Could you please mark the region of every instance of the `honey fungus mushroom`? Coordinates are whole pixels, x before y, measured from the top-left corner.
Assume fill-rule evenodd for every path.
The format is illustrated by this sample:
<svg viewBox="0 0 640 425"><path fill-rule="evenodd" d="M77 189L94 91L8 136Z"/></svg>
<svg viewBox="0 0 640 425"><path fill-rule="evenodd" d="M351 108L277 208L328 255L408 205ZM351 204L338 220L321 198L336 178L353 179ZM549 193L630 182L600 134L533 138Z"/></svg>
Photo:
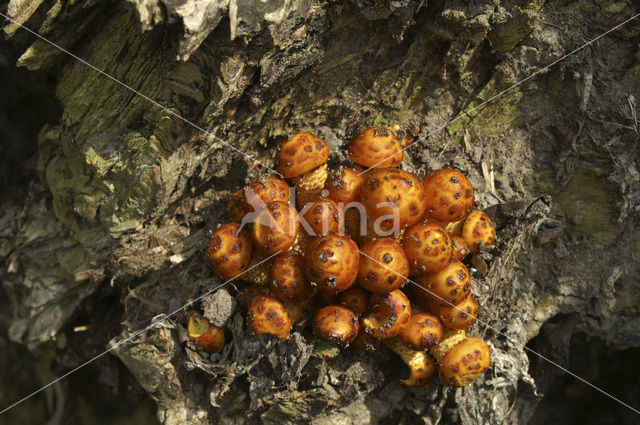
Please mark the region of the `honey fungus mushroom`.
<svg viewBox="0 0 640 425"><path fill-rule="evenodd" d="M456 387L460 387L467 386L480 376L491 364L491 356L490 349L486 342L479 338L473 337L464 339L456 344L450 349L438 360L439 368L439 377L443 384Z"/></svg>
<svg viewBox="0 0 640 425"><path fill-rule="evenodd" d="M474 204L474 191L472 186L468 179L463 174L456 170L450 169L441 169L437 170L429 171L424 177L422 182L427 199L427 213L435 219L446 222L455 222L461 220L466 217L473 208Z"/></svg>
<svg viewBox="0 0 640 425"><path fill-rule="evenodd" d="M401 290L395 290L388 293L372 295L369 304L369 313L362 317L362 324L366 332L379 339L391 338L400 335L403 331L407 324L411 315L411 308L409 300Z"/></svg>
<svg viewBox="0 0 640 425"><path fill-rule="evenodd" d="M403 247L408 259L412 274L416 275L435 272L445 267L450 263L453 250L450 238L446 231L440 226L434 223L419 223L406 230L403 239Z"/></svg>
<svg viewBox="0 0 640 425"><path fill-rule="evenodd" d="M196 346L209 353L214 353L219 351L225 346L225 340L224 329L215 325L209 323L208 319L201 317L197 312L190 312L187 321L187 336L194 344Z"/></svg>
<svg viewBox="0 0 640 425"><path fill-rule="evenodd" d="M319 196L327 178L326 163L330 153L330 147L326 142L317 136L306 132L296 132L289 138L283 141L277 154L277 171L287 179L292 178L296 189L296 203L301 209L309 200Z"/></svg>
<svg viewBox="0 0 640 425"><path fill-rule="evenodd" d="M247 323L248 328L254 335L269 334L275 335L279 340L283 340L287 338L292 329L292 322L289 313L283 303L276 298L268 295L258 294L251 298L248 310Z"/></svg>
<svg viewBox="0 0 640 425"><path fill-rule="evenodd" d="M413 350L422 351L426 350L437 344L441 341L443 333L443 327L439 319L435 315L428 313L418 313L411 316L407 324L400 337L403 343L409 348Z"/></svg>
<svg viewBox="0 0 640 425"><path fill-rule="evenodd" d="M226 210L227 216L231 222L241 223L243 219L248 212L246 202L245 202L242 189L241 189L231 194L229 198L226 203Z"/></svg>
<svg viewBox="0 0 640 425"><path fill-rule="evenodd" d="M250 262L253 244L251 238L244 230L240 230L239 223L227 223L216 229L211 236L208 242L206 250L208 261L214 272L220 279L227 280L234 278L246 270Z"/></svg>
<svg viewBox="0 0 640 425"><path fill-rule="evenodd" d="M337 305L330 305L322 308L317 311L313 322L313 329L317 336L324 340L334 343L338 345L345 346L355 339L358 334L359 328L359 323L357 318L353 311L343 306Z"/></svg>
<svg viewBox="0 0 640 425"><path fill-rule="evenodd" d="M403 159L403 152L401 144L396 134L387 127L383 126L377 126L365 130L359 133L351 142L348 148L348 155L351 161L366 168L382 168L395 167L399 166Z"/></svg>
<svg viewBox="0 0 640 425"><path fill-rule="evenodd" d="M326 235L314 238L307 248L305 256L305 274L310 283L318 285L319 290L329 295L333 295L346 290L355 282L359 264L359 256L358 247L355 242L346 236L331 232Z"/></svg>
<svg viewBox="0 0 640 425"><path fill-rule="evenodd" d="M462 236L451 236L453 252L452 254L451 261L461 261L465 259L470 252L469 247L466 242Z"/></svg>
<svg viewBox="0 0 640 425"><path fill-rule="evenodd" d="M295 208L286 202L278 201L268 202L260 211L259 210L256 214L252 229L252 233L254 241L267 254L274 254L281 251L286 251L292 245L296 238L299 228L298 214Z"/></svg>
<svg viewBox="0 0 640 425"><path fill-rule="evenodd" d="M309 299L314 294L314 289L309 283L305 277L303 272L304 262L301 255L291 252L286 252L275 257L271 267L271 272L270 287L272 292L276 297L285 302L297 302Z"/></svg>
<svg viewBox="0 0 640 425"><path fill-rule="evenodd" d="M303 225L308 234L312 236L319 236L331 232L339 233L342 229L343 225L343 213L341 208L333 200L326 198L320 198L309 203L305 208L306 210L303 215L304 223L310 228L308 229Z"/></svg>
<svg viewBox="0 0 640 425"><path fill-rule="evenodd" d="M440 304L449 305L458 303L467 297L470 292L470 275L468 269L462 262L452 262L440 271L422 276L418 276L414 279L418 285L423 287L429 291L432 296L433 300Z"/></svg>
<svg viewBox="0 0 640 425"><path fill-rule="evenodd" d="M357 286L353 286L340 294L339 300L339 304L349 309L355 313L358 317L365 313L367 309L370 296L365 290Z"/></svg>
<svg viewBox="0 0 640 425"><path fill-rule="evenodd" d="M384 230L393 229L396 225L400 230L419 222L426 209L426 199L423 187L418 178L409 172L395 168L374 169L368 173L360 192L360 199L370 219L376 221L380 220L380 228Z"/></svg>
<svg viewBox="0 0 640 425"><path fill-rule="evenodd" d="M453 305L447 304L441 304L438 308L438 316L443 326L452 330L463 330L468 328L475 323L479 313L479 305L475 297L471 292L469 295L457 304Z"/></svg>
<svg viewBox="0 0 640 425"><path fill-rule="evenodd" d="M366 243L362 248L357 280L362 287L373 293L383 293L390 292L401 287L405 283L406 278L409 274L409 263L405 253L401 245L388 238L380 238Z"/></svg>
<svg viewBox="0 0 640 425"><path fill-rule="evenodd" d="M249 183L243 192L243 196L249 212L254 212L260 209L270 202L277 201L288 203L290 196L290 188L285 180L276 176L271 175L269 176L262 176Z"/></svg>
<svg viewBox="0 0 640 425"><path fill-rule="evenodd" d="M474 211L468 216L463 225L462 236L470 249L471 253L478 253L483 247L493 245L495 242L495 227L489 216L484 211Z"/></svg>

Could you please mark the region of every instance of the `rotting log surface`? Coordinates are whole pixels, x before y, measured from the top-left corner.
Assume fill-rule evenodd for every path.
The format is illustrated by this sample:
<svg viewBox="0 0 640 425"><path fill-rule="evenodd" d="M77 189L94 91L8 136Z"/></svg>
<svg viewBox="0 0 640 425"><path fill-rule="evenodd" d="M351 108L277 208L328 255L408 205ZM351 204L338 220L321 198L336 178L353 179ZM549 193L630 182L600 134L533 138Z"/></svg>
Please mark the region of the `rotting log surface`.
<svg viewBox="0 0 640 425"><path fill-rule="evenodd" d="M334 2L303 0L160 1L86 2L11 0L7 14L193 123L271 167L278 138L298 129L316 132L331 144L335 164L345 160L344 145L364 125L399 123L404 131L426 134L639 11L632 1L567 2L517 1L471 2L366 1ZM35 350L56 340L60 351L73 353L67 367L108 346L106 336L116 341L219 284L204 262L203 248L209 229L224 220L221 204L230 193L264 171L216 140L42 41L32 40L9 22L3 30L23 50L16 64L33 71L45 70L58 76L55 91L62 112L59 121L40 130L33 178L24 197L5 202L0 213L0 277L13 309L10 338ZM635 21L408 149L405 168L418 173L448 165L467 173L477 190L477 207L490 208L499 225L499 245L484 258L487 274L475 276L473 289L483 306L482 321L525 345L549 318L560 315L572 318L569 332L602 336L608 344L621 349L640 345L640 314L638 218L640 210L636 107L640 94L640 27ZM461 423L522 423L528 419L557 370L541 361L532 369L525 349L477 323L472 333L489 338L494 365L475 385L463 390L445 389L436 382L415 390L397 383L406 372L390 352L363 355L319 344L306 329L280 344L267 337L248 338L240 313L228 310L217 296L203 301L203 309L227 311L234 339L222 353L210 359L184 348L183 313L115 352L157 402L163 424L258 421L266 422L358 423L392 417L402 422L434 424L457 417ZM60 343L69 321L88 298L95 297L108 286L122 287L122 297L108 313L124 327L102 327L98 316L80 350L75 339ZM563 365L568 361L567 339L558 339L547 354Z"/></svg>

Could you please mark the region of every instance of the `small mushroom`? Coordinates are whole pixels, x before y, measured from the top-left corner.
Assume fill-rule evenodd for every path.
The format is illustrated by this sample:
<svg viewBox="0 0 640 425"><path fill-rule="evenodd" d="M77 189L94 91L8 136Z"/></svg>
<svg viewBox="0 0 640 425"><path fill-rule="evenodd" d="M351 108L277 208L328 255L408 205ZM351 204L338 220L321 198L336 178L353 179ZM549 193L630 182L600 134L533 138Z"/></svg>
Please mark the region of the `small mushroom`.
<svg viewBox="0 0 640 425"><path fill-rule="evenodd" d="M273 201L268 203L259 211L256 214L252 229L252 233L254 241L267 254L274 254L278 252L285 251L292 246L296 238L299 228L298 214L295 208L286 202L278 201Z"/></svg>
<svg viewBox="0 0 640 425"><path fill-rule="evenodd" d="M419 223L409 228L405 233L403 239L403 247L408 259L412 274L417 275L428 273L432 273L442 269L450 263L453 250L450 238L446 231L440 226L434 223Z"/></svg>
<svg viewBox="0 0 640 425"><path fill-rule="evenodd" d="M395 168L383 168L370 171L367 176L360 192L360 199L367 212L369 219L379 223L380 230L388 230L396 228L403 229L420 221L426 209L426 199L423 187L418 178L411 173Z"/></svg>
<svg viewBox="0 0 640 425"><path fill-rule="evenodd" d="M405 345L412 350L423 351L428 349L437 344L441 341L443 333L443 327L438 317L429 313L418 313L412 315L400 338Z"/></svg>
<svg viewBox="0 0 640 425"><path fill-rule="evenodd" d="M300 302L308 299L314 294L314 289L305 278L303 270L304 266L304 262L301 255L291 252L287 252L274 257L271 269L270 287L273 294L283 302Z"/></svg>
<svg viewBox="0 0 640 425"><path fill-rule="evenodd" d="M399 140L395 133L385 126L377 126L365 130L359 133L351 142L348 148L348 154L351 161L366 168L380 168L395 167L399 166L403 159L403 151Z"/></svg>
<svg viewBox="0 0 640 425"><path fill-rule="evenodd" d="M347 236L331 232L326 235L315 238L310 242L305 255L305 274L311 285L316 284L321 292L332 295L346 290L356 281L359 263L359 254L357 244Z"/></svg>
<svg viewBox="0 0 640 425"><path fill-rule="evenodd" d="M462 236L454 236L451 238L452 242L453 253L452 256L451 261L463 261L470 252L469 247Z"/></svg>
<svg viewBox="0 0 640 425"><path fill-rule="evenodd" d="M196 346L209 353L214 353L219 351L225 346L225 340L224 329L215 325L209 323L208 319L201 317L200 313L190 312L187 321L187 336Z"/></svg>
<svg viewBox="0 0 640 425"><path fill-rule="evenodd" d="M250 264L253 243L250 237L244 230L240 230L239 223L228 223L221 226L213 232L208 242L206 250L208 261L214 272L220 279L227 280L233 279L245 271Z"/></svg>
<svg viewBox="0 0 640 425"><path fill-rule="evenodd" d="M241 223L243 219L248 212L246 203L243 196L243 190L241 189L231 194L229 198L226 203L226 210L227 216L231 222Z"/></svg>
<svg viewBox="0 0 640 425"><path fill-rule="evenodd" d="M257 294L251 300L248 310L248 328L254 335L269 334L275 335L279 340L283 340L287 338L292 329L292 321L288 312L284 304L276 298L271 296L261 294Z"/></svg>
<svg viewBox="0 0 640 425"><path fill-rule="evenodd" d="M358 334L359 328L359 323L357 318L353 311L343 306L337 305L329 305L318 310L314 318L313 327L315 334L322 339L336 344L341 346L345 346L355 339Z"/></svg>
<svg viewBox="0 0 640 425"><path fill-rule="evenodd" d="M362 324L366 332L377 338L383 339L390 338L400 335L403 331L407 324L411 315L411 308L409 300L403 292L397 289L388 293L372 295L369 304L369 313L362 318Z"/></svg>
<svg viewBox="0 0 640 425"><path fill-rule="evenodd" d="M424 286L430 293L435 301L440 304L449 305L458 303L468 296L470 292L470 274L466 266L458 261L452 262L443 269L437 272L426 275L416 277L415 280L419 286Z"/></svg>
<svg viewBox="0 0 640 425"><path fill-rule="evenodd" d="M410 378L399 380L408 386L422 386L429 382L435 374L437 370L436 363L432 357L424 351L414 350L407 347L398 337L384 340L385 344L396 353L400 356L403 362L411 369Z"/></svg>
<svg viewBox="0 0 640 425"><path fill-rule="evenodd" d="M290 188L285 180L276 176L262 176L252 181L245 189L243 193L243 197L247 206L248 212L254 212L260 209L270 202L277 201L288 203L290 196Z"/></svg>
<svg viewBox="0 0 640 425"><path fill-rule="evenodd" d="M370 295L368 292L357 286L353 286L340 294L339 299L339 304L350 309L359 317L366 312Z"/></svg>
<svg viewBox="0 0 640 425"><path fill-rule="evenodd" d="M293 178L296 191L296 204L300 209L310 200L319 196L327 178L326 163L330 153L330 147L324 140L310 133L304 132L297 132L281 143L277 156L277 171L287 178Z"/></svg>
<svg viewBox="0 0 640 425"><path fill-rule="evenodd" d="M456 387L460 387L467 386L480 376L491 364L491 356L490 349L486 342L479 338L475 337L469 337L459 342L446 352L446 353L439 361L439 377L443 384Z"/></svg>
<svg viewBox="0 0 640 425"><path fill-rule="evenodd" d="M401 245L388 238L380 238L369 242L362 247L357 280L362 287L374 293L383 293L390 292L403 286L409 273L409 263L405 253Z"/></svg>
<svg viewBox="0 0 640 425"><path fill-rule="evenodd" d="M475 323L479 313L479 305L475 297L471 292L469 295L457 304L453 305L447 304L440 304L438 311L438 315L442 324L447 328L453 330L464 330L471 326Z"/></svg>
<svg viewBox="0 0 640 425"><path fill-rule="evenodd" d="M485 212L477 210L471 213L467 218L464 223L462 231L462 236L467 244L471 252L475 254L479 252L483 247L494 245L496 236L495 227L491 219Z"/></svg>
<svg viewBox="0 0 640 425"><path fill-rule="evenodd" d="M446 222L455 222L463 219L473 209L474 203L474 191L470 182L463 174L456 170L450 169L441 169L428 172L424 177L422 182L427 199L427 211L429 215L438 220Z"/></svg>
<svg viewBox="0 0 640 425"><path fill-rule="evenodd" d="M303 219L309 229L306 229L310 236L318 236L333 232L338 233L342 231L343 225L343 211L333 200L326 198L321 198L310 202L309 207L305 207L306 211L304 212Z"/></svg>

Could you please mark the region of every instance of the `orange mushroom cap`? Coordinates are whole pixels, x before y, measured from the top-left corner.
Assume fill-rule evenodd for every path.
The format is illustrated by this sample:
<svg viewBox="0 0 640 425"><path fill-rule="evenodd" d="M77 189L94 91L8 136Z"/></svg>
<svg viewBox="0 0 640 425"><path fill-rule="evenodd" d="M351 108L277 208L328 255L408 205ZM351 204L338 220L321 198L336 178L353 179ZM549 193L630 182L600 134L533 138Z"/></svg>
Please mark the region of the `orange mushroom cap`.
<svg viewBox="0 0 640 425"><path fill-rule="evenodd" d="M283 304L276 298L271 296L260 294L256 294L251 301L248 310L248 328L254 335L267 334L274 334L279 340L283 340L287 338L292 329L291 319L288 312Z"/></svg>
<svg viewBox="0 0 640 425"><path fill-rule="evenodd" d="M453 250L450 238L445 230L440 226L434 223L419 223L409 228L405 233L403 239L403 247L407 256L412 273L416 275L435 272L445 267L451 260Z"/></svg>
<svg viewBox="0 0 640 425"><path fill-rule="evenodd" d="M453 251L451 261L462 261L470 253L470 249L466 242L462 236L454 236L450 239L452 239L452 245Z"/></svg>
<svg viewBox="0 0 640 425"><path fill-rule="evenodd" d="M359 133L351 142L348 149L349 158L355 163L362 166L378 168L397 167L403 161L403 151L399 140L395 133L385 126L377 126L365 130Z"/></svg>
<svg viewBox="0 0 640 425"><path fill-rule="evenodd" d="M461 220L473 209L474 203L474 193L472 185L469 181L463 174L456 170L448 169L432 170L426 174L423 179L423 184L427 199L427 212L434 218L446 222L455 222Z"/></svg>
<svg viewBox="0 0 640 425"><path fill-rule="evenodd" d="M262 176L249 183L243 192L243 196L249 211L255 211L260 209L270 202L276 201L289 202L290 196L290 190L289 186L285 180L276 176Z"/></svg>
<svg viewBox="0 0 640 425"><path fill-rule="evenodd" d="M326 235L314 238L307 248L305 256L305 274L308 280L318 285L320 291L330 294L336 294L349 288L356 280L359 262L358 246L353 240L346 236L331 232Z"/></svg>
<svg viewBox="0 0 640 425"><path fill-rule="evenodd" d="M491 361L491 356L490 349L486 342L479 338L473 337L464 339L449 350L439 363L439 377L443 384L458 387L467 386L481 375L480 374L490 367Z"/></svg>
<svg viewBox="0 0 640 425"><path fill-rule="evenodd" d="M401 287L404 284L409 273L409 263L402 246L391 239L387 238L380 238L366 243L362 248L357 280L362 287L374 293L381 293L390 292Z"/></svg>
<svg viewBox="0 0 640 425"><path fill-rule="evenodd" d="M309 207L305 206L306 210L303 215L303 219L309 227L311 231L307 230L311 236L318 236L323 235L329 232L334 232L338 233L342 230L344 218L342 209L332 200L327 198L316 199Z"/></svg>
<svg viewBox="0 0 640 425"><path fill-rule="evenodd" d="M362 318L362 324L366 331L375 337L383 339L400 335L403 331L407 324L411 315L411 309L409 300L403 292L399 290L395 290L388 293L372 295L369 304L369 313Z"/></svg>
<svg viewBox="0 0 640 425"><path fill-rule="evenodd" d="M282 142L277 155L277 171L287 178L297 177L311 171L327 162L330 152L330 147L326 142L317 136L306 132L296 132L288 139Z"/></svg>
<svg viewBox="0 0 640 425"><path fill-rule="evenodd" d="M284 302L297 302L309 299L314 294L314 289L305 278L303 270L304 261L301 255L291 252L286 252L275 257L271 269L271 275L270 286L271 290L275 296Z"/></svg>
<svg viewBox="0 0 640 425"><path fill-rule="evenodd" d="M411 316L401 336L402 342L409 348L413 350L425 350L437 344L442 340L443 330L443 326L435 315L428 313L418 313Z"/></svg>
<svg viewBox="0 0 640 425"><path fill-rule="evenodd" d="M352 286L352 287L345 291L340 294L339 301L340 305L348 308L354 312L358 317L365 313L369 302L370 294L366 291L361 288L356 286Z"/></svg>
<svg viewBox="0 0 640 425"><path fill-rule="evenodd" d="M241 223L243 218L248 212L246 203L243 196L243 190L241 189L231 194L229 198L226 203L226 208L227 216L230 221L234 222Z"/></svg>
<svg viewBox="0 0 640 425"><path fill-rule="evenodd" d="M463 263L457 261L451 263L441 270L437 272L422 276L416 277L416 284L423 285L432 293L434 301L440 304L456 304L466 298L470 292L470 274L467 268Z"/></svg>
<svg viewBox="0 0 640 425"><path fill-rule="evenodd" d="M328 191L327 197L335 201L344 205L359 199L359 193L365 179L352 168L342 166L340 167L329 171L328 177L325 183L324 189Z"/></svg>
<svg viewBox="0 0 640 425"><path fill-rule="evenodd" d="M253 243L250 237L244 230L240 230L239 223L228 223L221 226L213 232L208 242L206 250L208 261L217 276L224 280L232 279L246 270L249 264L251 257Z"/></svg>
<svg viewBox="0 0 640 425"><path fill-rule="evenodd" d="M343 346L345 346L355 339L358 334L359 328L359 323L357 318L353 311L343 306L335 305L330 305L322 308L317 311L313 322L313 328L316 335L325 340Z"/></svg>
<svg viewBox="0 0 640 425"><path fill-rule="evenodd" d="M468 216L463 225L462 236L470 249L471 253L478 253L483 247L493 245L495 244L495 227L489 216L484 211L474 211Z"/></svg>
<svg viewBox="0 0 640 425"><path fill-rule="evenodd" d="M256 213L255 220L253 224L252 233L255 243L261 247L266 254L273 254L281 251L285 251L292 246L296 238L299 228L299 223L297 210L288 203L280 201L269 202L268 204Z"/></svg>
<svg viewBox="0 0 640 425"><path fill-rule="evenodd" d="M475 297L471 292L469 295L457 304L453 305L447 304L442 304L439 306L438 315L443 325L447 328L453 330L464 330L471 326L475 323L479 313L479 305Z"/></svg>

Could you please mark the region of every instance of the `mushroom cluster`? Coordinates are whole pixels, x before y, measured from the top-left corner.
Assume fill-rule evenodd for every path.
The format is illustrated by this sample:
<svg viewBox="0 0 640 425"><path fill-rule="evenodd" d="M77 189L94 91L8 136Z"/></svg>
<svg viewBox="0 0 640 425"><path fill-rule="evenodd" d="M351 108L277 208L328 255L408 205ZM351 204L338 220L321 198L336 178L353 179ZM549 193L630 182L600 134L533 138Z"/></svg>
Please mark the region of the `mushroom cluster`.
<svg viewBox="0 0 640 425"><path fill-rule="evenodd" d="M351 345L370 353L385 345L398 354L411 370L409 378L402 381L409 386L425 385L437 372L444 385L467 386L490 366L490 349L482 339L465 335L465 330L474 324L479 313L478 301L471 291L471 275L465 263L468 257L495 243L495 228L487 213L474 210L474 190L468 179L456 169L431 170L422 178L399 168L403 159L402 143L390 127L380 126L363 130L348 146L348 155L353 165L327 169L330 147L324 140L310 133L296 132L282 143L277 154L277 171L283 176L262 176L233 194L227 202L228 223L221 225L213 232L207 245L207 258L215 274L222 280L240 279L239 304L247 309L247 329L255 335L270 334L281 340L287 339L295 325L311 323L317 337L343 347ZM211 352L219 350L224 343L224 333L193 313L188 324L188 334L198 348Z"/></svg>

